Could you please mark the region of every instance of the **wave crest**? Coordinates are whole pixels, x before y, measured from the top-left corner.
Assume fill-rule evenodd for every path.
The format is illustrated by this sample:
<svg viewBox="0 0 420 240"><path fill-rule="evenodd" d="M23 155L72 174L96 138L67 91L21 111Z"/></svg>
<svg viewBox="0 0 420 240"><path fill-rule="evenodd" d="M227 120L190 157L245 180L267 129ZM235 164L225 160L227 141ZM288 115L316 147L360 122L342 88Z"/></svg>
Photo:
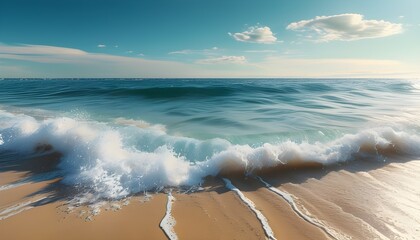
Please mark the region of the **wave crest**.
<svg viewBox="0 0 420 240"><path fill-rule="evenodd" d="M94 192L98 197L111 198L119 198L131 194L165 186L197 185L206 177L236 172L247 173L295 164L328 164L366 158L381 158L398 155L420 155L420 135L388 127L366 130L353 134L346 134L332 141L326 142L296 142L291 140L278 143L265 143L258 147L247 145L234 145L223 139L202 140L168 135L162 128L133 126L131 121L118 127L98 122L80 121L69 118L56 118L39 121L27 115L16 115L0 111L0 151L14 151L24 154L36 154L40 151L57 151L62 155L58 165L63 175L63 183L76 186L87 191ZM42 148L38 146L52 146Z"/></svg>

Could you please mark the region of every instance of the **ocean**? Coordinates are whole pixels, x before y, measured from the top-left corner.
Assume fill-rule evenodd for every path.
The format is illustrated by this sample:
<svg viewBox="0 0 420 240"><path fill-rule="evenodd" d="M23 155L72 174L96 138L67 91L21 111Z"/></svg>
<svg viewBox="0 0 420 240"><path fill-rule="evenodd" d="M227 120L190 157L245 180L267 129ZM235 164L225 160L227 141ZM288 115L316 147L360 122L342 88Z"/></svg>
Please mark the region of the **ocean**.
<svg viewBox="0 0 420 240"><path fill-rule="evenodd" d="M92 193L99 198L118 199L132 194L169 187L198 186L208 176L240 171L248 174L289 164L317 163L327 166L355 161L377 161L386 162L401 156L420 156L420 83L414 80L392 79L2 79L0 83L0 159L10 164L14 159L38 156L52 151L61 154L57 167L47 175L62 178L62 183Z"/></svg>

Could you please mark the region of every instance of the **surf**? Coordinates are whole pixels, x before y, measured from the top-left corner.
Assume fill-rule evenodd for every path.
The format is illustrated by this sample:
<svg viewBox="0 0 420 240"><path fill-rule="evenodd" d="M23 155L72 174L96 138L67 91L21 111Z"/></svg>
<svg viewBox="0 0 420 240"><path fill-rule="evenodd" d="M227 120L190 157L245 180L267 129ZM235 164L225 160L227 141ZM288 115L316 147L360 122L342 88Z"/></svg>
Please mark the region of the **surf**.
<svg viewBox="0 0 420 240"><path fill-rule="evenodd" d="M319 165L324 166L358 160L386 161L396 156L420 156L420 136L414 132L384 127L362 130L353 134L345 134L330 141L316 141L312 142L287 140L275 143L263 143L259 145L234 144L225 139L215 139L203 140L169 134L159 125L141 123L140 127L132 122L120 121L110 123L87 120L80 120L63 117L40 120L24 114L17 114L1 111L0 152L13 152L21 156L33 156L46 153L58 153L58 163L51 176L61 175L63 184L76 187L80 192L93 192L96 198L118 199L137 193L167 187L198 186L207 176L228 176L232 174L243 174L262 173L290 166L290 171L299 166ZM1 188L9 188L14 186L4 186Z"/></svg>

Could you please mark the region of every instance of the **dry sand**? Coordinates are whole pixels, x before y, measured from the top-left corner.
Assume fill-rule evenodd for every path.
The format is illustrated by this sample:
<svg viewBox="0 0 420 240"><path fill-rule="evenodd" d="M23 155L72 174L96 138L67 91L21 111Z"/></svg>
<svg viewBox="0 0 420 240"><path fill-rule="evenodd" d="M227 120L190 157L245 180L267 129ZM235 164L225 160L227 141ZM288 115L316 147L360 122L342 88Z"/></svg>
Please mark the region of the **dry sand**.
<svg viewBox="0 0 420 240"><path fill-rule="evenodd" d="M368 164L341 166L336 169L326 170L317 168L305 170L286 170L264 175L264 180L281 190L293 194L300 208L337 233L338 238L369 239L420 239L420 189L418 181L420 170L420 161L406 161L387 165ZM163 193L151 194L152 198L148 199L143 196L133 196L129 199L105 204L98 215L94 216L89 212L93 210L85 205L70 210L65 199L57 196L57 180L52 180L28 183L17 187L0 191L0 217L5 216L4 211L12 206L43 197L52 197L50 202L39 202L32 208L0 221L0 239L141 239L168 239L159 225L166 212L167 195ZM265 235L261 224L246 204L235 194L227 189L219 178L213 178L206 181L202 191L189 194L174 190L173 194L176 199L173 204L172 215L176 221L174 229L179 239L265 239ZM323 230L299 217L285 200L274 194L256 179L236 176L232 181L266 218L277 239L331 239ZM1 186L12 183L25 176L24 172L3 171L0 175Z"/></svg>
<svg viewBox="0 0 420 240"><path fill-rule="evenodd" d="M166 199L166 195L162 194L154 194L152 199L144 201L144 197L132 197L129 204L125 206L123 201L110 203L111 207L107 210L103 207L99 215L91 216L88 214L89 208L85 207L78 207L69 212L66 202L61 200L43 205L35 207L8 218L0 221L0 239L6 239L10 240L17 239L96 239L167 239L159 227L160 222L165 213ZM38 199L43 196L48 196L48 193L38 194L35 196L30 196L49 185L52 181L46 181L39 183L32 183L0 192L1 200L1 209L15 205L20 202L26 202L32 199ZM4 179L3 174L0 174L0 178Z"/></svg>

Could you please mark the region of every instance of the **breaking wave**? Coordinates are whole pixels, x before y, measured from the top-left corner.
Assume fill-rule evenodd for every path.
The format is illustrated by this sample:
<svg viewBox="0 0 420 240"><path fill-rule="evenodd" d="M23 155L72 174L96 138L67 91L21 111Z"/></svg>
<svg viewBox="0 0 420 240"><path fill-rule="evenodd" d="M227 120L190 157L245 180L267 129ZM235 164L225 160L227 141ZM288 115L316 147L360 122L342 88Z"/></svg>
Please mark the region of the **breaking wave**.
<svg viewBox="0 0 420 240"><path fill-rule="evenodd" d="M382 160L389 156L420 155L420 136L413 132L387 127L364 130L353 134L343 134L334 140L309 142L288 140L276 143L264 143L257 146L233 144L223 139L200 140L192 138L168 135L163 125L155 125L144 122L121 118L109 123L68 118L54 118L39 120L24 114L14 114L0 110L0 152L12 151L27 156L38 154L41 146L51 146L44 150L58 152L61 156L58 167L63 179L63 183L93 192L100 198L119 198L135 193L167 186L199 185L206 176L212 176L234 172L252 172L292 164L308 163L331 164L366 158L378 158Z"/></svg>

